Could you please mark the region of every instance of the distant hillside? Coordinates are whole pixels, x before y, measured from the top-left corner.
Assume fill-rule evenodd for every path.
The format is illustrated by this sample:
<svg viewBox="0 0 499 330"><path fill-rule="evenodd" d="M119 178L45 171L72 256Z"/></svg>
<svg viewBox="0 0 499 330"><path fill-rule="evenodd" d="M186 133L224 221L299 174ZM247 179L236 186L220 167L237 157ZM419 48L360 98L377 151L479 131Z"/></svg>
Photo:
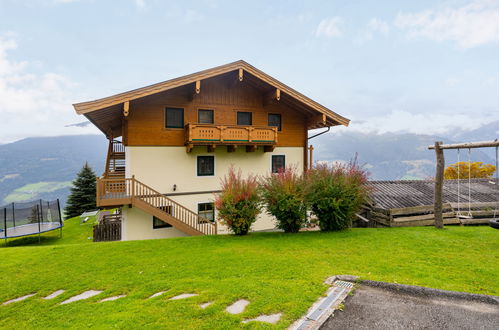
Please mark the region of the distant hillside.
<svg viewBox="0 0 499 330"><path fill-rule="evenodd" d="M102 135L87 135L85 136L68 136L40 138L29 138L12 143L0 145L0 205L12 202L42 198L51 199L60 198L64 203L68 195L70 184L86 160L92 166L98 176L102 174L107 150L107 140ZM359 164L364 164L371 173L371 179L377 180L400 179L423 179L434 176L434 151L427 150L427 146L433 144L437 139L446 143L483 140L491 140L499 137L499 121L477 130L454 133L453 138L403 133L399 134L391 133L384 134L362 133L347 130L343 133L332 132L310 140L315 147L314 160L337 161L349 161L357 152ZM494 163L493 152L491 148L488 152L476 150L472 151L472 160ZM456 151L447 151L445 155L447 164L454 163L456 159ZM467 151L462 151L462 160L467 160Z"/></svg>
<svg viewBox="0 0 499 330"><path fill-rule="evenodd" d="M64 203L69 193L70 183L86 161L91 165L97 175L102 174L107 150L107 141L104 136L96 135L44 137L29 138L7 144L0 145L0 205L16 201L31 200L41 198L51 200L59 197Z"/></svg>
<svg viewBox="0 0 499 330"><path fill-rule="evenodd" d="M337 161L348 161L358 154L358 162L371 172L371 180L418 179L424 179L434 176L435 166L435 155L433 151L427 149L428 145L432 145L437 141L444 141L450 143L456 142L448 138L436 136L404 133L399 134L393 133L380 134L370 133L345 132L343 133L328 133L309 141L314 147L314 160ZM482 161L488 163L494 163L493 157L475 148L472 152L472 161ZM446 163L450 164L457 161L457 154L455 150L445 151ZM467 161L467 149L461 152L461 160Z"/></svg>

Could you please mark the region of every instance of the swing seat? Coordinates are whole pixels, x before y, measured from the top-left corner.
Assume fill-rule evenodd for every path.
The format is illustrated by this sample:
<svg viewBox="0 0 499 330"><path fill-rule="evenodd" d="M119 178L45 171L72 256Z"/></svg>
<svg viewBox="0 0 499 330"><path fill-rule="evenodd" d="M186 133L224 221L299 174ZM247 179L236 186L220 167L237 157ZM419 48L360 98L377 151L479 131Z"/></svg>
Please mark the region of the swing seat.
<svg viewBox="0 0 499 330"><path fill-rule="evenodd" d="M473 217L471 213L470 212L466 214L457 213L456 216L461 219L472 219Z"/></svg>

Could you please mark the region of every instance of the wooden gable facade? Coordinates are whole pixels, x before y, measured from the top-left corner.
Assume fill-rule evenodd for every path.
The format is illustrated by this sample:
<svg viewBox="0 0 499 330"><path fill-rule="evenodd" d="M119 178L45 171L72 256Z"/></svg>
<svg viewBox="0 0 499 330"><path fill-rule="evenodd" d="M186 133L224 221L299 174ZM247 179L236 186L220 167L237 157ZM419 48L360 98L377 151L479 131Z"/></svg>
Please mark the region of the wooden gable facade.
<svg viewBox="0 0 499 330"><path fill-rule="evenodd" d="M348 125L349 120L339 115L283 84L243 61L239 61L229 64L102 99L73 105L78 113L84 115L111 139L121 136L124 146L186 146L188 152L194 145L207 145L210 149L222 145L228 146L228 150L239 145L245 145L252 152L253 147L262 146L271 151L275 147L307 147L307 133L309 129L339 125ZM183 128L166 128L166 108L183 109ZM199 110L213 110L213 122L209 124L199 124ZM250 112L252 121L249 125L238 125L237 118L239 112ZM270 125L269 115L280 115L280 128Z"/></svg>

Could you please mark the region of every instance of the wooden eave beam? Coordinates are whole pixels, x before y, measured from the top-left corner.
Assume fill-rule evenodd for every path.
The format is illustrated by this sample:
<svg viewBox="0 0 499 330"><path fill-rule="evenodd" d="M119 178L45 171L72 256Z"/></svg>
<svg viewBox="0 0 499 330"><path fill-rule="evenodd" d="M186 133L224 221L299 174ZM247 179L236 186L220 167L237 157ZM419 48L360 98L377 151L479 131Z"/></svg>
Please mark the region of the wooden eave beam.
<svg viewBox="0 0 499 330"><path fill-rule="evenodd" d="M129 109L130 103L131 102L127 101L123 103L123 115L127 120L129 113Z"/></svg>

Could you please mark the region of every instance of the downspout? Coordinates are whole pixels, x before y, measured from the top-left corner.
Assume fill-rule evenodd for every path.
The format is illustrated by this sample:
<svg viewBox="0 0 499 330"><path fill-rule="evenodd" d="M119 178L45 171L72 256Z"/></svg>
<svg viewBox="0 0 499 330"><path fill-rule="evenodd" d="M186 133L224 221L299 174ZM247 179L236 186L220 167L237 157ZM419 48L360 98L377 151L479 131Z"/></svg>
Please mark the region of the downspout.
<svg viewBox="0 0 499 330"><path fill-rule="evenodd" d="M313 160L312 156L314 148L311 144L308 148L309 150L309 163L308 161L309 169L311 169L312 168ZM330 130L331 127L329 125L325 131L324 131L307 138L307 140L309 140L313 138L317 137L330 131Z"/></svg>

